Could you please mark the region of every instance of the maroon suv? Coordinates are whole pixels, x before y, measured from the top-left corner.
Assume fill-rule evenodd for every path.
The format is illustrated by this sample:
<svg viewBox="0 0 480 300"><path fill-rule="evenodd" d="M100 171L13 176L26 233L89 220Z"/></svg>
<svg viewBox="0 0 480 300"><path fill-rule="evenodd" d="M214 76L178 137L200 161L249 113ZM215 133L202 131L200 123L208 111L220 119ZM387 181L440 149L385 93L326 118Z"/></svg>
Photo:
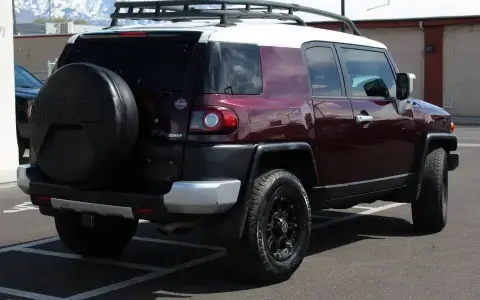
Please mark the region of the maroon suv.
<svg viewBox="0 0 480 300"><path fill-rule="evenodd" d="M411 97L415 75L399 72L385 45L361 36L350 20L334 14L300 6L272 2L235 0L180 0L149 2L119 2L112 16L112 26L103 30L73 37L65 47L54 72L41 89L32 111L31 162L18 168L18 184L44 215L53 216L60 239L74 252L86 256L110 256L120 253L134 235L140 218L155 223L164 231L191 230L227 247L237 266L248 278L261 282L274 282L289 278L301 263L307 251L311 230L311 209L346 208L379 200L411 203L414 228L426 232L440 232L447 223L448 172L458 167L457 139L452 130L450 115L442 109ZM345 22L351 27L353 34L308 27L295 11L313 13ZM118 25L124 19L173 20L152 25ZM250 22L251 18L280 19L275 22ZM193 7L188 4L218 4L222 7ZM243 8L233 7L229 4L243 4Z"/></svg>

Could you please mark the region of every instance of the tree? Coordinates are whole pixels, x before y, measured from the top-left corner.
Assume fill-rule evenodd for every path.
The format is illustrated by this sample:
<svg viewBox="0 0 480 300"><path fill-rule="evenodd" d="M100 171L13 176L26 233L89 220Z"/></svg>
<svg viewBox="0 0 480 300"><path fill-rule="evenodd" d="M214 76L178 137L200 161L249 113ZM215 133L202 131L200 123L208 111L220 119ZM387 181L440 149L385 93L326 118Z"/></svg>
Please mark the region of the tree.
<svg viewBox="0 0 480 300"><path fill-rule="evenodd" d="M80 19L74 20L74 23L77 24L86 25L88 24L86 20Z"/></svg>

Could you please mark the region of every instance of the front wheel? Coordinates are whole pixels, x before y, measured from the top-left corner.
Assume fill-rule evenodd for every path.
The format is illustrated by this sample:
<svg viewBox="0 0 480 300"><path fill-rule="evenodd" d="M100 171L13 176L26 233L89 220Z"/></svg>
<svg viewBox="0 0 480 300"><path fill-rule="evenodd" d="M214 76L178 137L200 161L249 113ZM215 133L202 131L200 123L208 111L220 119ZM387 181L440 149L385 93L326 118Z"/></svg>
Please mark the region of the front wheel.
<svg viewBox="0 0 480 300"><path fill-rule="evenodd" d="M442 231L447 223L448 195L448 164L446 152L443 148L438 148L429 152L425 160L424 169L419 198L412 204L412 218L415 230L426 233L436 233Z"/></svg>
<svg viewBox="0 0 480 300"><path fill-rule="evenodd" d="M118 217L96 216L94 218L93 227L84 226L81 213L72 212L57 212L54 218L57 231L61 241L73 252L82 256L89 257L112 257L118 255L128 244L137 230L138 220L127 219Z"/></svg>
<svg viewBox="0 0 480 300"><path fill-rule="evenodd" d="M299 179L290 172L283 170L272 170L255 179L249 202L248 214L245 226L245 233L239 245L233 249L229 249L229 254L235 265L243 277L254 283L267 284L279 282L290 278L300 265L308 249L311 230L311 213L307 195Z"/></svg>

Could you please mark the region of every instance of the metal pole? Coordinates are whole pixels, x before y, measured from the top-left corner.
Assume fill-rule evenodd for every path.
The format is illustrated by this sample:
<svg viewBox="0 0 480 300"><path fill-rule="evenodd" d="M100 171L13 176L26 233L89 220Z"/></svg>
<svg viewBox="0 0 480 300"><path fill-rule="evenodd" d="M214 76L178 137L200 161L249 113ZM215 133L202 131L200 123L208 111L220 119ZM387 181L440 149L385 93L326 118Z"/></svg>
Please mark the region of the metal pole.
<svg viewBox="0 0 480 300"><path fill-rule="evenodd" d="M345 16L345 0L341 0L341 15L344 16ZM342 32L345 32L346 31L346 27L344 21L342 24Z"/></svg>
<svg viewBox="0 0 480 300"><path fill-rule="evenodd" d="M48 3L48 12L49 20L51 20L51 0L49 0Z"/></svg>
<svg viewBox="0 0 480 300"><path fill-rule="evenodd" d="M15 0L12 0L12 6L13 22L13 34L16 35L17 35L18 32L17 31L16 13L15 8Z"/></svg>

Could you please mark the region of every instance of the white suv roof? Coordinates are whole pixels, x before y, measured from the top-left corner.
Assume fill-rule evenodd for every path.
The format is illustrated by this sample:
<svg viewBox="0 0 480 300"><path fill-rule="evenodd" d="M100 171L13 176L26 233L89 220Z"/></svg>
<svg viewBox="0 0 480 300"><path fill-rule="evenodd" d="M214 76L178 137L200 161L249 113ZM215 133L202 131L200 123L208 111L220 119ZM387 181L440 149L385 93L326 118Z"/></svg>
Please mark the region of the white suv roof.
<svg viewBox="0 0 480 300"><path fill-rule="evenodd" d="M300 48L302 44L311 41L316 41L342 43L386 49L387 47L383 44L374 40L348 33L343 32L293 24L265 22L239 22L234 25L224 27L214 26L219 22L183 22L173 23L170 22L151 25L118 26L98 32L90 32L86 34L96 34L104 32L143 31L198 31L203 32L202 41L212 41L255 44L262 46L270 46L296 48Z"/></svg>

